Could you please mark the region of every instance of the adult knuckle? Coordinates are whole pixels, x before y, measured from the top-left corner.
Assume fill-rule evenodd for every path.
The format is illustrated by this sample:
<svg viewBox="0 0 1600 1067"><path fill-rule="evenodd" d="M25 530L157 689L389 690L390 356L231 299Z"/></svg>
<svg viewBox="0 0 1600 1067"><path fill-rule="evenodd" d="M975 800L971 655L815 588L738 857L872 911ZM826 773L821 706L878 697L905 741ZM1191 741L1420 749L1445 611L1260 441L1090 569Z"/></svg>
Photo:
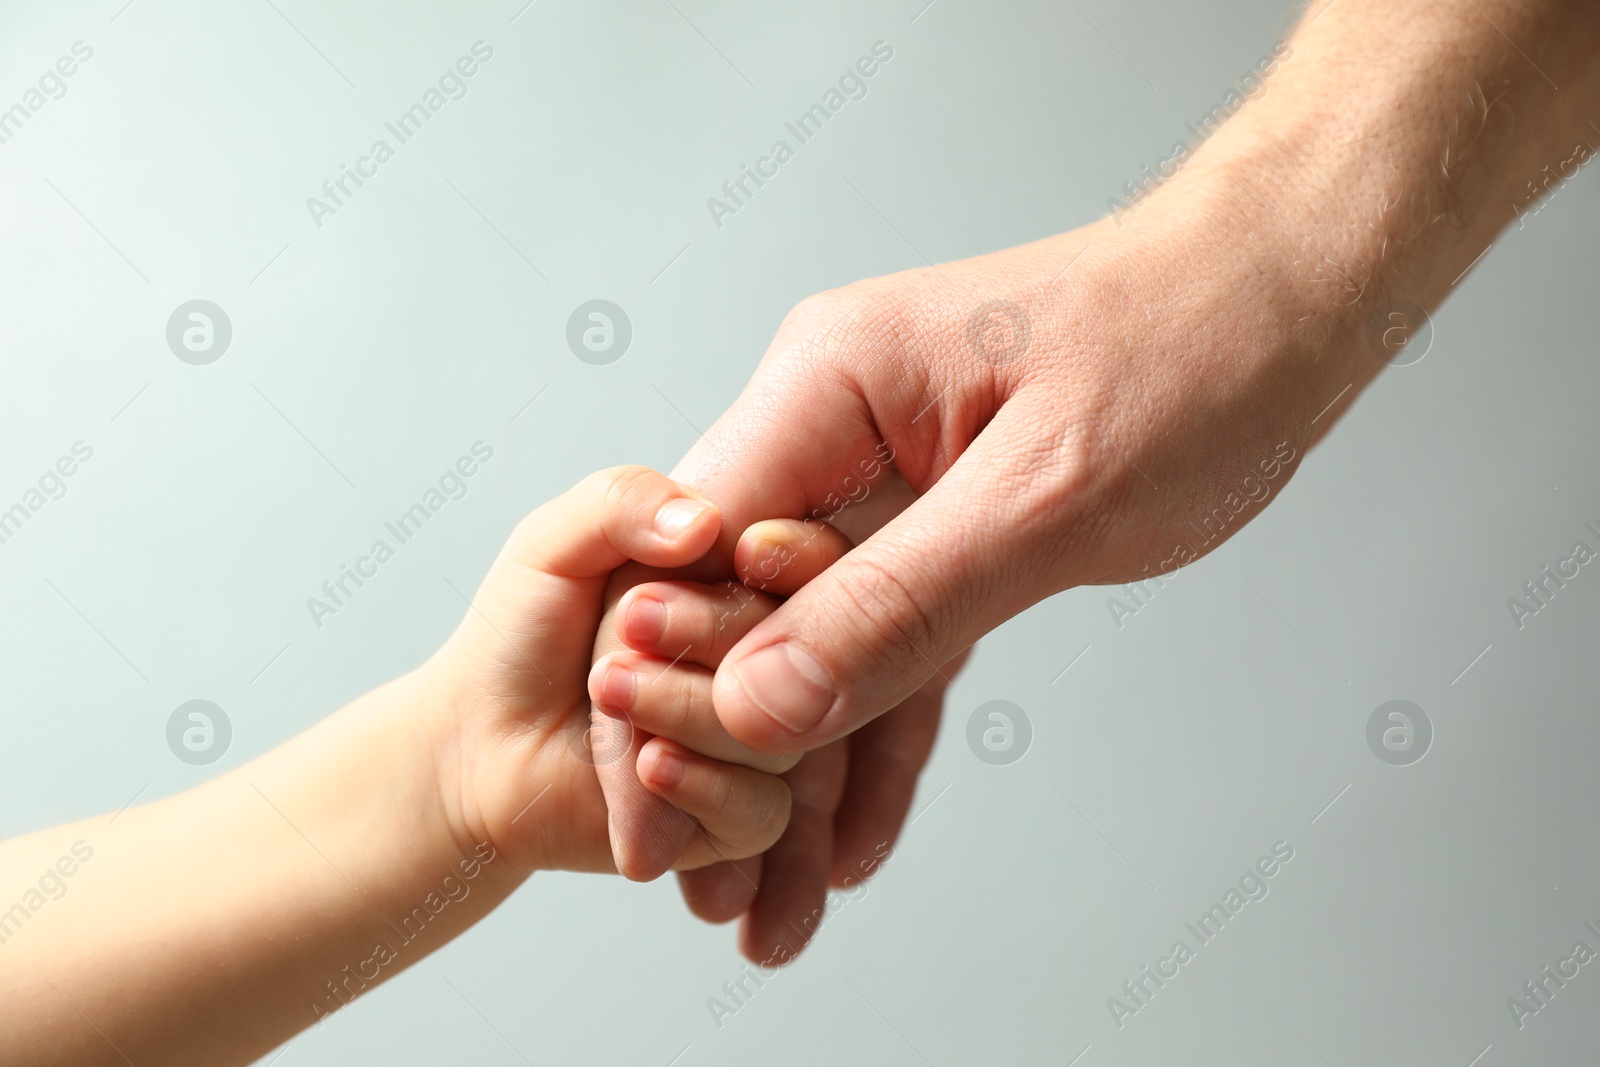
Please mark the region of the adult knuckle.
<svg viewBox="0 0 1600 1067"><path fill-rule="evenodd" d="M1017 502L1008 527L1008 536L1017 546L1032 545L1053 564L1085 548L1085 540L1121 512L1136 488L1127 479L1143 479L1095 430L1069 425L1018 436L1009 449L1011 462L992 474L996 491ZM1038 561L1029 553L1017 553L1015 561L1018 566L1036 567Z"/></svg>
<svg viewBox="0 0 1600 1067"><path fill-rule="evenodd" d="M719 820L725 820L729 815L733 814L738 796L732 774L723 773L712 776L707 797L706 810L709 815Z"/></svg>
<svg viewBox="0 0 1600 1067"><path fill-rule="evenodd" d="M890 564L867 555L856 562L856 574L838 583L838 588L857 610L858 623L866 637L864 647L874 659L884 663L904 660L906 645L921 659L935 645L944 630L943 622L948 612L944 606L928 602L925 594L918 593L908 578L912 568L900 563Z"/></svg>
<svg viewBox="0 0 1600 1067"><path fill-rule="evenodd" d="M897 359L916 332L917 315L902 286L885 279L873 279L815 295L801 302L791 314L789 358L812 363L823 363L843 369L861 370L886 360Z"/></svg>
<svg viewBox="0 0 1600 1067"><path fill-rule="evenodd" d="M755 825L760 828L760 842L764 845L769 845L781 835L789 820L792 806L792 794L787 786L779 782L777 788L763 791L763 795L759 803Z"/></svg>
<svg viewBox="0 0 1600 1067"><path fill-rule="evenodd" d="M765 773L776 775L784 774L793 768L801 758L800 754L779 755L775 756L748 750L746 765L750 766Z"/></svg>
<svg viewBox="0 0 1600 1067"><path fill-rule="evenodd" d="M1079 504L1090 487L1118 469L1105 458L1113 452L1111 444L1100 437L1097 430L1083 426L1065 425L1035 436L1027 443L1019 443L1017 476L1032 488L1027 498L1036 517L1046 520L1064 515Z"/></svg>

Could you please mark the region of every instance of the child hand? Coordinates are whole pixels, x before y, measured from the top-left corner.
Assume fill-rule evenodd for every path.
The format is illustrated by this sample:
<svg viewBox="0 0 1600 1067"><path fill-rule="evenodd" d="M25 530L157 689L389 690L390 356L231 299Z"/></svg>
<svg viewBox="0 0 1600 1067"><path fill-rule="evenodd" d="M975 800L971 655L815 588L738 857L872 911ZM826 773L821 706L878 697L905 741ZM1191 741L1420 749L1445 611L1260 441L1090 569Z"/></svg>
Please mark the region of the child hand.
<svg viewBox="0 0 1600 1067"><path fill-rule="evenodd" d="M719 535L720 517L713 505L654 471L624 466L593 475L523 519L487 575L459 628L423 670L439 711L428 731L446 817L465 848L486 840L517 869L613 870L606 807L594 765L615 758L610 745L591 753L588 664L608 576L630 559L654 567L680 567L702 556ZM697 753L721 731L710 705L707 673L687 649L679 661L659 664L638 685L656 737L642 765L653 790L699 827L672 866L687 869L759 853L777 839L787 822L790 800L787 785L771 774ZM769 769L781 770L794 761L765 757ZM690 586L706 602L725 594Z"/></svg>
<svg viewBox="0 0 1600 1067"><path fill-rule="evenodd" d="M495 561L459 628L424 666L365 694L297 736L216 778L174 796L0 842L0 870L73 873L62 864L94 863L72 882L72 904L13 908L0 938L0 998L8 1009L0 1040L0 1062L119 1062L205 1064L248 1062L423 958L490 912L535 868L612 870L606 803L587 741L591 714L585 681L608 578L625 561L678 568L700 557L718 536L720 516L708 503L654 471L626 466L598 473L526 517ZM650 677L648 708L663 710L644 765L656 794L694 834L675 862L683 870L762 852L784 831L792 800L783 779L697 753L715 716L690 666L670 662Z"/></svg>
<svg viewBox="0 0 1600 1067"><path fill-rule="evenodd" d="M828 523L782 519L756 523L741 534L732 553L735 570L744 580L708 585L678 580L650 580L660 574L634 564L613 574L612 586L630 587L600 629L589 690L595 705L595 738L609 757L596 768L609 807L611 845L618 870L633 880L649 880L674 867L693 837L694 827L672 805L657 781L656 752L664 745L650 735L667 735L710 757L774 773L790 770L798 758L759 753L734 740L714 715L688 712L711 708L713 674L729 650L791 594L843 556L851 543Z"/></svg>

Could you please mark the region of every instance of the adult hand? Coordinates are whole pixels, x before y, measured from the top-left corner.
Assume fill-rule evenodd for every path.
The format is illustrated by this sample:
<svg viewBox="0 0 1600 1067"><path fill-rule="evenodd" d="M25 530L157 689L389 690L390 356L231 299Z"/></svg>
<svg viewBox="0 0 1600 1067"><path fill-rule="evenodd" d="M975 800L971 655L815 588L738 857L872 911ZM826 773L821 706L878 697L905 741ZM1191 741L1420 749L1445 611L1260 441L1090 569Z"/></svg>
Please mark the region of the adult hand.
<svg viewBox="0 0 1600 1067"><path fill-rule="evenodd" d="M652 733L678 724L657 721L644 696L665 662L688 660L714 667L743 631L772 610L770 597L791 595L908 503L912 496L903 481L889 476L833 517L837 523L766 520L746 529L726 558L732 563L669 572L631 565L612 576L611 608L596 640L591 741L610 814L610 832L617 869L641 881L657 877L693 845L694 823L644 787L633 767ZM890 852L908 812L918 776L936 737L945 688L965 657L959 657L919 691L864 730L804 757L764 756L738 743L722 730L680 739L689 747L716 758L784 774L793 798L790 820L777 844L764 855L679 873L680 883L692 911L707 921L722 922L745 914L741 943L750 959L772 966L792 959L820 926L827 887L850 888L871 876ZM710 624L705 609L670 578L688 575L731 578L722 611L733 625ZM657 665L638 670L637 694L623 710L608 695L604 678L612 664L631 669L641 654ZM682 708L709 699L711 672L699 671L698 693L664 695L654 702ZM709 642L695 636L710 631L721 636ZM651 602L651 610L635 614L641 600ZM757 598L739 583L765 594Z"/></svg>
<svg viewBox="0 0 1600 1067"><path fill-rule="evenodd" d="M906 701L980 635L1036 601L1075 584L1141 581L1200 558L1240 529L1287 481L1310 442L1328 429L1525 202L1524 184L1596 140L1586 124L1600 99L1600 8L1573 0L1462 0L1411 6L1400 23L1386 0L1345 0L1316 6L1236 116L1164 163L1102 222L1021 248L855 284L803 301L783 323L750 385L673 473L721 505L730 532L756 519L831 511L892 464L919 498L759 624L722 659L712 691L720 719L734 739L767 754L816 751ZM881 728L895 735L910 728L885 715Z"/></svg>

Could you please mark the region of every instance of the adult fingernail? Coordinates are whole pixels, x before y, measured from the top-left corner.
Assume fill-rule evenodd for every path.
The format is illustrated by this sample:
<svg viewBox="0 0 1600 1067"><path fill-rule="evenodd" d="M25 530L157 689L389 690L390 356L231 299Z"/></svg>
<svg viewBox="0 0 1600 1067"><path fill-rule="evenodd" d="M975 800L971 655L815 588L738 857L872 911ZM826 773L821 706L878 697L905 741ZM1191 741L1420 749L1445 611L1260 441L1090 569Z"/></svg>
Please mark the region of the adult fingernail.
<svg viewBox="0 0 1600 1067"><path fill-rule="evenodd" d="M643 644L650 644L659 640L665 632L667 617L666 607L661 601L651 597L640 595L634 598L628 608L625 623L626 635L629 640Z"/></svg>
<svg viewBox="0 0 1600 1067"><path fill-rule="evenodd" d="M775 540L767 537L759 537L751 554L752 558L746 577L746 583L759 587L776 579L783 568L782 554L784 546Z"/></svg>
<svg viewBox="0 0 1600 1067"><path fill-rule="evenodd" d="M835 689L832 680L818 661L803 649L788 642L781 642L762 649L734 664L731 669L750 700L772 718L792 732L802 733L816 726L834 703Z"/></svg>
<svg viewBox="0 0 1600 1067"><path fill-rule="evenodd" d="M692 498L680 497L668 501L660 507L655 517L655 529L659 536L670 541L678 540L710 507L707 503Z"/></svg>
<svg viewBox="0 0 1600 1067"><path fill-rule="evenodd" d="M654 752L654 761L648 772L651 782L663 788L676 787L685 777L685 763L678 753L667 747L657 747Z"/></svg>
<svg viewBox="0 0 1600 1067"><path fill-rule="evenodd" d="M635 699L637 684L634 672L611 662L607 666L598 686L597 703L618 711L627 711L632 707Z"/></svg>

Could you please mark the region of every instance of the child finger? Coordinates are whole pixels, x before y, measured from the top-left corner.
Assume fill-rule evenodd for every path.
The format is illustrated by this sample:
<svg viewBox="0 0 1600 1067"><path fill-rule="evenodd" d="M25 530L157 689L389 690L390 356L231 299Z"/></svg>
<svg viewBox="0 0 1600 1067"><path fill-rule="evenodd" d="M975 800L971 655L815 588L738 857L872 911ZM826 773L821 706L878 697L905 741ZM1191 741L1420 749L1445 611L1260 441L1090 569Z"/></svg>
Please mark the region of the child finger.
<svg viewBox="0 0 1600 1067"><path fill-rule="evenodd" d="M771 755L751 750L730 736L717 718L711 702L713 674L705 668L681 663L675 664L639 653L626 650L605 654L590 671L589 694L596 706L628 717L629 722L639 731L672 739L705 756L772 773L787 771L799 758L794 755Z"/></svg>
<svg viewBox="0 0 1600 1067"><path fill-rule="evenodd" d="M629 648L663 657L715 668L736 642L775 610L779 601L733 581L714 585L675 581L646 583L632 588L620 602L616 616L618 633Z"/></svg>
<svg viewBox="0 0 1600 1067"><path fill-rule="evenodd" d="M642 466L621 466L591 474L567 492L536 509L521 522L507 549L515 560L536 571L572 578L592 578L605 574L630 559L652 566L671 567L687 564L705 553L720 531L720 514L714 505L664 475Z"/></svg>
<svg viewBox="0 0 1600 1067"><path fill-rule="evenodd" d="M724 858L735 859L763 852L781 836L790 814L790 790L782 779L763 772L707 758L659 736L644 744L638 759L638 775L647 788L698 821Z"/></svg>

